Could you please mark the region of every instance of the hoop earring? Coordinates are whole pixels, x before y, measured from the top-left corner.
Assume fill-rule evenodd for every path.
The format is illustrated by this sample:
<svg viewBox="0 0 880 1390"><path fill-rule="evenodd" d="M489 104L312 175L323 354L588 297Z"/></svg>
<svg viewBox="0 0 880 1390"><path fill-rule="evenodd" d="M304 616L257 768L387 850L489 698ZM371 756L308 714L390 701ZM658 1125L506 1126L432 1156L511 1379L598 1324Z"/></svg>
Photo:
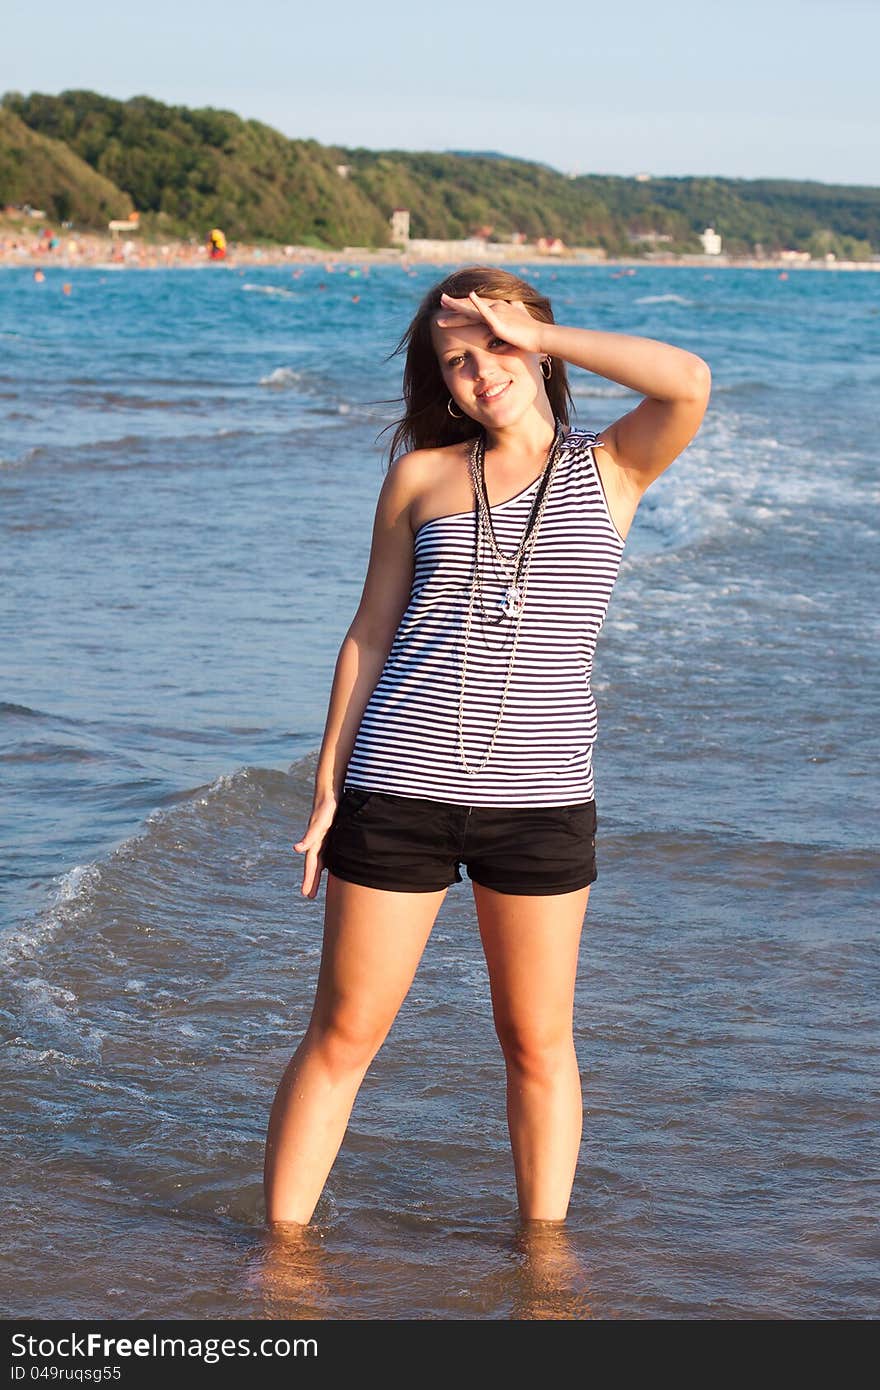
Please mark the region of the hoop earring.
<svg viewBox="0 0 880 1390"><path fill-rule="evenodd" d="M552 374L552 362L548 357L547 359L543 359L540 365L541 367L542 374L546 380L549 380ZM544 370L545 366L548 370Z"/></svg>
<svg viewBox="0 0 880 1390"><path fill-rule="evenodd" d="M453 408L453 401L450 395L447 404L447 412L454 418L464 418L464 412L456 412Z"/></svg>

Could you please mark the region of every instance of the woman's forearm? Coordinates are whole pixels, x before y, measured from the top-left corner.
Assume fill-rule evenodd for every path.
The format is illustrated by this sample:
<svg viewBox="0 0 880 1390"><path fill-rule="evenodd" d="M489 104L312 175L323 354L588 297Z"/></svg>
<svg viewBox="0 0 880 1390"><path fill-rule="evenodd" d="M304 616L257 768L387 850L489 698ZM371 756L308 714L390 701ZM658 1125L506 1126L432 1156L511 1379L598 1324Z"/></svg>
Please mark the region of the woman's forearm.
<svg viewBox="0 0 880 1390"><path fill-rule="evenodd" d="M348 633L343 641L336 663L323 739L318 759L315 782L314 805L326 797L339 801L348 764L363 713L380 676L388 653L358 640Z"/></svg>
<svg viewBox="0 0 880 1390"><path fill-rule="evenodd" d="M663 400L678 400L701 394L708 369L703 359L687 351L653 339L616 333L573 328L552 324L540 324L541 351L625 386L643 395Z"/></svg>

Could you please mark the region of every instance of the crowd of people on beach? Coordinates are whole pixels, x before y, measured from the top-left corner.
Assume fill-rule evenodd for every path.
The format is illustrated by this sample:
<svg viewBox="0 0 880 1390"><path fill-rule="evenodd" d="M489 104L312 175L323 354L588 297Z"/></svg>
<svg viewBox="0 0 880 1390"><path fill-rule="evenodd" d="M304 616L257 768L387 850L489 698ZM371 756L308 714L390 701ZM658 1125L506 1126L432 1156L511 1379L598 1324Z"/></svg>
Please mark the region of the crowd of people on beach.
<svg viewBox="0 0 880 1390"><path fill-rule="evenodd" d="M405 246L374 249L359 247L331 250L298 245L258 244L227 241L221 229L213 228L205 239L165 238L158 240L137 236L81 231L64 226L57 230L44 224L39 230L0 217L0 267L33 265L35 279L43 278L48 265L69 269L81 267L156 269L222 264L241 267L322 264L329 270L337 264L392 262L406 269L434 258L423 254L409 254ZM675 257L652 263L694 265L708 270L726 266L775 269L781 279L788 279L789 269L880 270L880 259L869 262L800 259L792 262L784 252L778 257L746 258L714 257ZM635 267L624 262L609 260L602 262L616 278L637 273ZM567 258L538 256L538 260L557 265L566 263ZM437 263L445 263L450 257L437 257Z"/></svg>
<svg viewBox="0 0 880 1390"><path fill-rule="evenodd" d="M44 225L38 232L8 226L0 229L0 265L32 265L44 267L48 264L69 268L80 266L106 266L154 269L178 266L197 266L221 259L227 264L266 265L320 261L326 258L327 252L300 246L262 246L240 243L225 245L223 257L216 256L217 240L213 232L204 242L193 239L165 239L156 242L140 238L115 236L100 233L59 230Z"/></svg>

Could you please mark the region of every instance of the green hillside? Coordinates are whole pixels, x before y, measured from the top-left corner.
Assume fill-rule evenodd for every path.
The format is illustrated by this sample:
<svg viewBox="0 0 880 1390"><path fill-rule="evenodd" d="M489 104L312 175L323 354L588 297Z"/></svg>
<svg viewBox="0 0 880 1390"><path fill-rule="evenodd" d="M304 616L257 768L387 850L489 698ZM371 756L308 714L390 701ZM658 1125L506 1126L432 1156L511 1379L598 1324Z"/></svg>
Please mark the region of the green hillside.
<svg viewBox="0 0 880 1390"><path fill-rule="evenodd" d="M340 158L315 141L292 141L257 121L244 121L232 112L167 106L144 96L122 102L89 92L71 91L55 96L6 94L2 104L37 132L63 142L99 174L130 195L141 216L141 228L171 235L204 234L213 224L222 226L230 238L335 246L347 244L385 244L387 221L354 185L339 176L335 167ZM0 202L9 200L0 182Z"/></svg>
<svg viewBox="0 0 880 1390"><path fill-rule="evenodd" d="M65 143L34 131L4 105L0 105L0 206L29 204L44 209L56 221L69 220L81 226L106 226L108 219L127 217L133 206L130 196L95 170Z"/></svg>
<svg viewBox="0 0 880 1390"><path fill-rule="evenodd" d="M105 226L109 206L116 215L136 206L144 232L203 236L211 225L221 225L232 240L259 240L327 247L388 245L390 212L397 206L411 210L411 236L456 240L488 228L492 238L558 236L568 245L601 245L610 255L632 254L653 245L633 238L659 236L664 251L699 252L698 234L709 224L721 233L727 253L746 255L792 248L862 260L880 253L880 189L841 187L809 182L699 178L633 179L592 175L571 178L545 165L496 154L420 153L327 147L313 141L291 140L266 125L226 111L167 106L146 96L120 101L84 90L53 95L7 93L0 104L0 204L29 202L82 227Z"/></svg>

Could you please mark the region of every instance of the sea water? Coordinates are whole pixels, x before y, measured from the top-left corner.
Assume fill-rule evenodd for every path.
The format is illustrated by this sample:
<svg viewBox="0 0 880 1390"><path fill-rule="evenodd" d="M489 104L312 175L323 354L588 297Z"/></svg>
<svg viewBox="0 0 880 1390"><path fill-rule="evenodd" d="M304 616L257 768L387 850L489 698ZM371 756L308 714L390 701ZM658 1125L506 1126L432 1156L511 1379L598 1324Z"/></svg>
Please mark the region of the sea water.
<svg viewBox="0 0 880 1390"><path fill-rule="evenodd" d="M357 266L152 272L49 269L42 285L24 268L0 273L0 481L2 856L2 1158L12 1213L0 1231L7 1317L587 1318L591 1317L872 1317L878 1298L876 1095L876 726L877 418L880 276L640 266L635 274L546 264L524 268L566 324L662 339L701 354L713 368L713 399L698 437L641 502L596 658L598 865L581 952L574 1025L586 1101L583 1145L566 1228L537 1237L518 1229L502 1070L469 882L449 890L411 992L359 1095L343 1147L311 1225L296 1250L266 1240L260 1183L265 1129L275 1086L308 1021L320 955L323 900L301 897L302 860L290 848L305 830L335 656L359 599L402 363L389 355L439 267ZM573 369L577 425L599 431L639 402L630 390Z"/></svg>

